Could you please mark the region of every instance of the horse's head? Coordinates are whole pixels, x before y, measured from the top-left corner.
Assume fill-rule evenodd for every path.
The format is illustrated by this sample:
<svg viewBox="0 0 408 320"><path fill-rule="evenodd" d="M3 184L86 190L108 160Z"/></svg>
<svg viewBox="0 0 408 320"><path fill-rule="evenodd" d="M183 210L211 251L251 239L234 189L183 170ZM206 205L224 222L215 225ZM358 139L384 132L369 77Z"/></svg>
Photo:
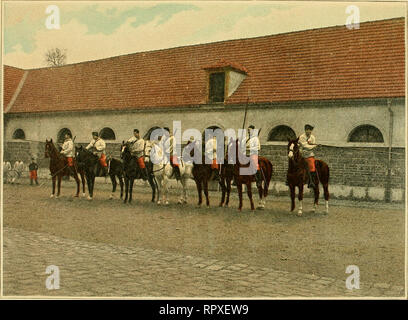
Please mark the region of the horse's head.
<svg viewBox="0 0 408 320"><path fill-rule="evenodd" d="M44 156L46 158L50 158L51 153L54 147L52 139L50 140L46 139L45 149Z"/></svg>
<svg viewBox="0 0 408 320"><path fill-rule="evenodd" d="M122 141L122 143L120 153L120 158L123 160L125 160L129 158L130 154L130 144L128 142Z"/></svg>
<svg viewBox="0 0 408 320"><path fill-rule="evenodd" d="M81 159L83 148L82 146L77 147L76 145L75 148L75 157L77 160L78 162Z"/></svg>
<svg viewBox="0 0 408 320"><path fill-rule="evenodd" d="M288 144L287 148L288 152L288 157L291 161L293 159L296 161L298 159L299 155L299 138L292 140L288 138Z"/></svg>

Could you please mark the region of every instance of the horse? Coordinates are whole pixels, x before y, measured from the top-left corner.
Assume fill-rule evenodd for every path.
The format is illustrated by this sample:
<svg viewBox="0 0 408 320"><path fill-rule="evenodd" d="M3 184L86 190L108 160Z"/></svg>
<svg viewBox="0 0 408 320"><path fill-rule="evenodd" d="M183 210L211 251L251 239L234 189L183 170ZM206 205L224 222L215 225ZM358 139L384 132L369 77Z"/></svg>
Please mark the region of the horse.
<svg viewBox="0 0 408 320"><path fill-rule="evenodd" d="M72 174L75 180L77 185L77 189L75 197L79 197L80 183L78 176L78 172L80 174L83 188L83 194L85 194L85 190L84 171L77 167L76 159L73 159L73 167L68 167L68 163L64 156L61 155L56 148L51 138L49 142L46 138L45 151L44 158L50 158L50 165L49 167L52 178L52 193L50 197L53 198L53 197L58 198L60 194L61 181L63 176L69 176ZM57 194L55 197L55 187L57 176L58 178L58 187Z"/></svg>
<svg viewBox="0 0 408 320"><path fill-rule="evenodd" d="M99 157L88 150L82 146L78 146L80 147L75 147L75 153L77 162L80 169L84 171L86 178L88 189L89 194L87 199L92 201L93 196L95 181L95 177L99 176L98 173L100 171Z"/></svg>
<svg viewBox="0 0 408 320"><path fill-rule="evenodd" d="M158 191L158 198L157 205L162 203L166 205L169 203L167 199L167 195L168 191L167 184L169 180L175 179L174 171L173 168L168 160L164 155L163 151L157 143L153 143L151 147L151 151L150 156L153 161L153 173L157 183ZM180 181L182 186L182 190L178 202L180 204L187 204L187 184L188 180L193 178L192 170L193 166L192 162L188 161L187 162L180 159L179 163L180 177Z"/></svg>
<svg viewBox="0 0 408 320"><path fill-rule="evenodd" d="M123 190L124 184L123 180L124 170L123 164L120 160L110 157L107 160L108 169L108 173L110 177L112 184L112 191L109 199L113 199L115 191L116 191L117 184L116 177L118 178L120 186L120 199L123 199Z"/></svg>
<svg viewBox="0 0 408 320"><path fill-rule="evenodd" d="M136 160L132 156L130 150L130 145L127 141L126 144L123 140L121 147L121 158L123 161L124 168L125 188L125 196L124 203L130 202L131 204L132 198L134 180L143 178L142 172L139 167ZM155 202L156 189L157 187L154 180L154 175L152 174L153 168L153 164L149 161L144 161L147 169L148 175L147 179L151 187L152 191L152 198L151 202Z"/></svg>
<svg viewBox="0 0 408 320"><path fill-rule="evenodd" d="M299 193L298 192L299 207L297 215L301 217L303 208L302 205L304 184L306 184L308 180L307 167L306 169L307 164L302 156L301 156L298 142L299 138L293 140L288 139L288 147L287 145L289 164L287 174L287 179L289 187L291 200L291 213L295 208L295 200L296 192L295 188L298 187ZM312 212L316 212L319 198L319 182L321 182L323 186L326 210L324 211L327 215L329 211L329 193L328 186L330 171L328 166L324 161L316 159L315 164L317 175L314 182L315 186L313 190L314 192L314 204Z"/></svg>
<svg viewBox="0 0 408 320"><path fill-rule="evenodd" d="M234 175L234 179L236 183L239 196L239 205L238 210L241 211L243 203L242 194L242 185L246 184L247 194L250 201L251 210L255 210L254 203L252 197L252 182L256 181L255 175L249 175L241 174L241 169L245 168L249 168L250 163L246 164L242 164L239 159L238 155L236 158L233 171ZM258 159L258 163L260 168L262 180L257 185L260 201L257 209L263 209L265 205L266 198L268 194L268 190L272 175L273 171L273 165L267 158L259 156ZM239 151L239 143L236 139L236 156Z"/></svg>

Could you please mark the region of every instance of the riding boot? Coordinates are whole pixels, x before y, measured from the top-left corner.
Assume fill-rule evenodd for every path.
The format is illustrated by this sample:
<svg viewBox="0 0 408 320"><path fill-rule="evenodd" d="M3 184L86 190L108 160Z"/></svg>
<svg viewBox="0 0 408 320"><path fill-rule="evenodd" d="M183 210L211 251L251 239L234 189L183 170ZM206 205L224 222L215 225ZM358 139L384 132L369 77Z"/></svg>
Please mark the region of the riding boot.
<svg viewBox="0 0 408 320"><path fill-rule="evenodd" d="M36 178L35 181L36 185L39 185L38 180Z"/></svg>
<svg viewBox="0 0 408 320"><path fill-rule="evenodd" d="M218 169L213 169L214 175L214 179L215 181L219 181L220 180L220 176L219 171Z"/></svg>
<svg viewBox="0 0 408 320"><path fill-rule="evenodd" d="M142 173L142 179L144 180L148 180L148 173L147 168L143 168L141 171Z"/></svg>
<svg viewBox="0 0 408 320"><path fill-rule="evenodd" d="M178 166L176 166L173 168L176 179L176 180L180 180L181 179L180 170Z"/></svg>
<svg viewBox="0 0 408 320"><path fill-rule="evenodd" d="M30 185L33 185L33 179L30 179Z"/></svg>
<svg viewBox="0 0 408 320"><path fill-rule="evenodd" d="M102 167L102 173L103 177L107 177L108 175L108 167Z"/></svg>
<svg viewBox="0 0 408 320"><path fill-rule="evenodd" d="M259 170L258 169L255 175L255 178L257 187L260 186L261 186L262 182L262 180L261 171Z"/></svg>
<svg viewBox="0 0 408 320"><path fill-rule="evenodd" d="M308 184L308 188L313 188L311 189L315 188L314 180L314 176L315 172L310 172L310 170L307 170L309 179Z"/></svg>

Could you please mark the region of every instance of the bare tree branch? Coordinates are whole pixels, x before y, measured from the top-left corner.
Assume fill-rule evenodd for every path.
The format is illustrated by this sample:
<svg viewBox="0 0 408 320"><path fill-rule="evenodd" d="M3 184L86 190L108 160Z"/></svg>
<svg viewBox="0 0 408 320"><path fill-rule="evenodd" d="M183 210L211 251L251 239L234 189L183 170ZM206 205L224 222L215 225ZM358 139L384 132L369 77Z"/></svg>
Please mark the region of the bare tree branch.
<svg viewBox="0 0 408 320"><path fill-rule="evenodd" d="M58 48L53 48L55 49L49 49L45 55L45 60L48 66L61 66L66 64L67 57L65 48L62 50Z"/></svg>

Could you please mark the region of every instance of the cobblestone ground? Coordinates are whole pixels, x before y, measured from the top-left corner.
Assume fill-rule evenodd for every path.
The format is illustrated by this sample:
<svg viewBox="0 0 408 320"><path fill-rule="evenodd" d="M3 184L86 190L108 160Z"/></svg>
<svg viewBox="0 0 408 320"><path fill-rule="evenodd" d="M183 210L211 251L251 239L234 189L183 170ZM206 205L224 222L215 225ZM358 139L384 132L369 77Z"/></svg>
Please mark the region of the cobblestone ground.
<svg viewBox="0 0 408 320"><path fill-rule="evenodd" d="M360 283L360 289L351 291L345 288L345 279L341 280L308 274L292 273L242 264L232 264L225 261L204 259L199 257L171 254L161 251L142 248L116 246L104 244L72 240L44 234L5 227L4 232L4 296L76 296L89 297L93 296L124 297L250 297L254 298L275 297L403 297L405 288L382 283ZM58 266L60 271L60 290L46 290L45 282L48 275L44 272L49 265Z"/></svg>

